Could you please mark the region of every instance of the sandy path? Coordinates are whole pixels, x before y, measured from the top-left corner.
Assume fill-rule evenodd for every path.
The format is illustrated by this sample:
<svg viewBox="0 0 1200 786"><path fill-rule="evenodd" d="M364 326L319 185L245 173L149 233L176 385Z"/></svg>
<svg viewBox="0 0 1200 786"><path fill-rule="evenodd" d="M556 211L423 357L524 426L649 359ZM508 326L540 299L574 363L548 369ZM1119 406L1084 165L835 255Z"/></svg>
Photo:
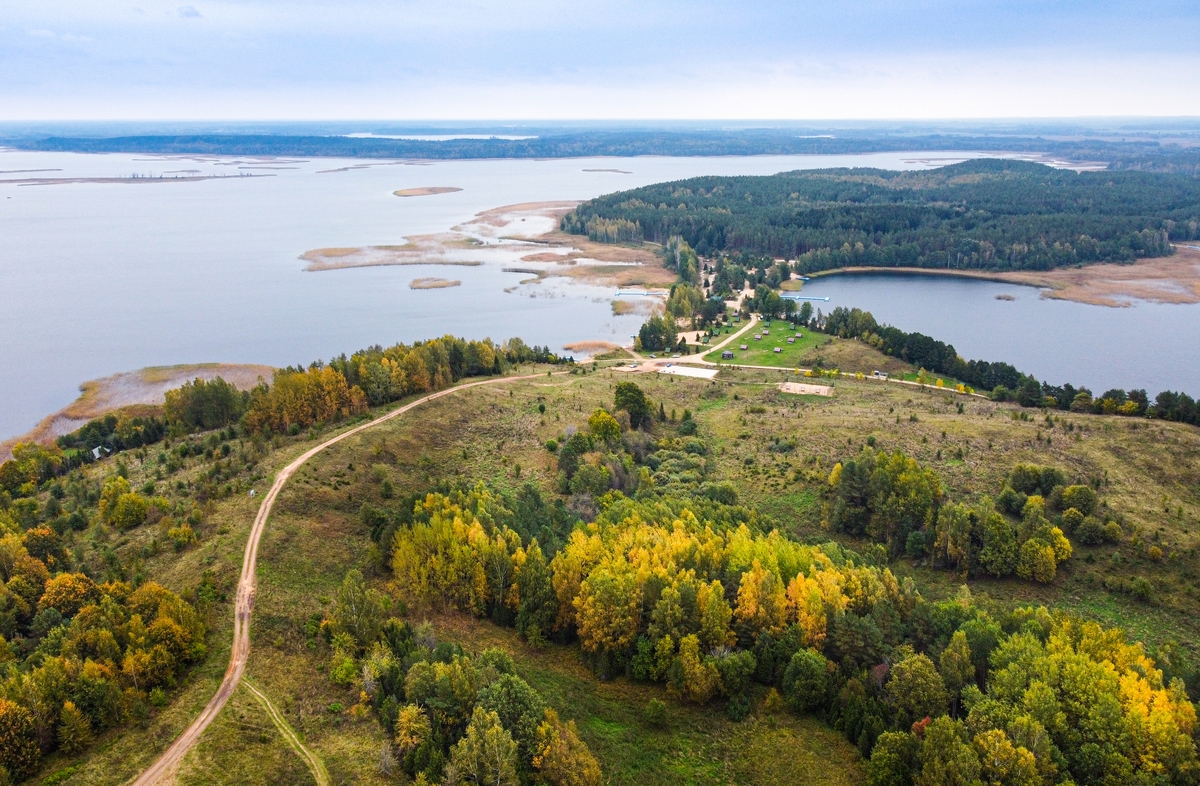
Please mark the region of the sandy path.
<svg viewBox="0 0 1200 786"><path fill-rule="evenodd" d="M279 711L274 706L266 695L247 680L242 683L259 701L280 733L288 743L306 763L312 773L317 786L330 786L331 780L327 769L321 759L303 744L299 737Z"/></svg>
<svg viewBox="0 0 1200 786"><path fill-rule="evenodd" d="M132 786L146 786L171 782L183 758L197 744L203 733L221 711L241 680L246 667L250 646L250 624L255 592L257 555L260 541L274 502L291 476L311 458L327 448L351 436L397 417L427 402L470 388L542 376L535 374L521 376L490 379L458 386L425 396L380 417L344 432L308 450L281 470L263 500L254 521L245 550L236 599L234 636L229 664L221 685L208 704L192 723L161 756L158 760L131 782Z"/></svg>

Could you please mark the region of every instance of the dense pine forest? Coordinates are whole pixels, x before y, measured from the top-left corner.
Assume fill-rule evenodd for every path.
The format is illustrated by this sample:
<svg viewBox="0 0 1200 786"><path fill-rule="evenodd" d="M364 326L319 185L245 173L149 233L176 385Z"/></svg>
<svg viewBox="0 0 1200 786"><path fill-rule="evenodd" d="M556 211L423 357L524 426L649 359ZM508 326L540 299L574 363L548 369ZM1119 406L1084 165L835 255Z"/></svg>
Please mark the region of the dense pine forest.
<svg viewBox="0 0 1200 786"><path fill-rule="evenodd" d="M1040 270L1098 262L1130 262L1137 258L1170 255L1170 242L1200 238L1200 179L1184 175L1108 171L1076 173L1027 162L991 159L970 161L930 171L902 172L873 169L838 169L792 172L762 177L705 177L632 189L585 202L561 221L564 230L601 240L647 240L663 243L678 235L702 255L739 252L794 258L801 273L854 265L992 270Z"/></svg>

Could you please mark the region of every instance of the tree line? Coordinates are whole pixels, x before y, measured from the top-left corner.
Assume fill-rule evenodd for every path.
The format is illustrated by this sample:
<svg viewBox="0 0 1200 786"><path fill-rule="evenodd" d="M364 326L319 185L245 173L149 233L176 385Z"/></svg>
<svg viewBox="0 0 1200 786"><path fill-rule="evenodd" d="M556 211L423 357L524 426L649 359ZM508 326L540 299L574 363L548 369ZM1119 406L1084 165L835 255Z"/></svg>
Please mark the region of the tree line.
<svg viewBox="0 0 1200 786"><path fill-rule="evenodd" d="M398 344L386 349L376 346L323 363L279 369L270 383L262 381L250 391L241 391L220 377L209 380L197 379L167 392L161 414L146 414L141 407L105 415L56 440L55 445L16 444L12 459L0 464L0 492L10 498L33 495L41 485L93 459L92 450L100 446L104 455L154 444L169 434L177 437L196 432L238 427L246 434L297 434L304 427L361 415L370 408L446 387L465 377L501 374L513 365L530 363L571 364L574 359L557 355L547 347L529 346L516 337L499 346L489 339L473 341L447 336L410 345Z"/></svg>
<svg viewBox="0 0 1200 786"><path fill-rule="evenodd" d="M983 158L927 171L904 172L870 169L840 169L790 172L766 177L704 177L649 186L599 197L582 204L561 220L563 230L583 234L590 221L626 221L648 240L664 244L678 236L704 257L739 252L796 260L791 268L800 274L849 266L909 267L998 270L1040 270L1098 262L1125 262L1173 253L1169 241L1200 238L1200 182L1192 176L1128 171L1076 172L1025 162Z"/></svg>
<svg viewBox="0 0 1200 786"><path fill-rule="evenodd" d="M1069 383L1057 386L1042 382L1006 363L977 360L965 361L959 356L953 346L916 332L908 333L889 325L879 325L871 313L857 308L838 307L817 323L824 332L843 338L859 338L888 355L902 359L917 367L958 380L979 389L991 391L991 397L997 401L1013 400L1025 407L1043 407L1075 412L1146 417L1200 425L1200 411L1194 399L1185 393L1166 391L1159 393L1152 402L1144 389L1130 390L1111 389L1097 396L1085 387L1077 388Z"/></svg>
<svg viewBox="0 0 1200 786"><path fill-rule="evenodd" d="M676 131L661 129L634 129L617 131L529 129L535 135L525 139L480 138L431 141L405 139L259 134L179 135L151 135L112 137L21 137L5 140L7 145L21 149L82 152L120 152L246 156L306 156L433 159L594 157L599 156L724 156L870 153L883 151L1002 150L1055 155L1075 161L1108 161L1110 170L1133 170L1200 174L1200 155L1192 148L1152 138L1116 141L1099 139L1093 136L1067 141L1046 138L1063 134L1063 128L1049 126L1020 135L991 136L985 129L970 135L957 128L953 134L908 133L914 129L901 126L875 130L814 127L808 128ZM449 128L445 133L461 133L462 128Z"/></svg>

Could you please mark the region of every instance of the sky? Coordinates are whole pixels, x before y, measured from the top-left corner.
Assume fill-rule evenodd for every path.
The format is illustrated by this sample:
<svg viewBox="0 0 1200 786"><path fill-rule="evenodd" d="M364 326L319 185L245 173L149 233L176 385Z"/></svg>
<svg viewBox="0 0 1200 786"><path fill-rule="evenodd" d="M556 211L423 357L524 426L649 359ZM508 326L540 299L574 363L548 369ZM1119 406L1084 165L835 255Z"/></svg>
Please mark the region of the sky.
<svg viewBox="0 0 1200 786"><path fill-rule="evenodd" d="M752 0L739 2L632 0L391 0L131 0L0 0L0 120L203 119L221 120L380 119L681 119L966 118L1200 115L1200 2L1087 0Z"/></svg>

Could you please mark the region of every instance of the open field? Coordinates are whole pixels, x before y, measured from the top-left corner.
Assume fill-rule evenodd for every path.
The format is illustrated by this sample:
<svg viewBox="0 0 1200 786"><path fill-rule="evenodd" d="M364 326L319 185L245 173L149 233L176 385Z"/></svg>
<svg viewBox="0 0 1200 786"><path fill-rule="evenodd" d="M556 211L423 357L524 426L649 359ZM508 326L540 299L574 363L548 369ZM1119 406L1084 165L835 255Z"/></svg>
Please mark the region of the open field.
<svg viewBox="0 0 1200 786"><path fill-rule="evenodd" d="M795 368L811 364L810 351L831 342L831 338L824 334L803 329L797 330L791 329L789 323L777 320L769 326L770 334L762 334L765 323L756 326L720 350L708 353L704 359L713 362L722 362L721 351L733 351L734 359L724 362L742 365L758 365L782 368ZM794 337L798 331L803 334L791 344L787 343L788 337ZM742 344L747 346L746 350L739 349ZM762 335L757 341L754 335ZM774 352L777 347L782 351Z"/></svg>

